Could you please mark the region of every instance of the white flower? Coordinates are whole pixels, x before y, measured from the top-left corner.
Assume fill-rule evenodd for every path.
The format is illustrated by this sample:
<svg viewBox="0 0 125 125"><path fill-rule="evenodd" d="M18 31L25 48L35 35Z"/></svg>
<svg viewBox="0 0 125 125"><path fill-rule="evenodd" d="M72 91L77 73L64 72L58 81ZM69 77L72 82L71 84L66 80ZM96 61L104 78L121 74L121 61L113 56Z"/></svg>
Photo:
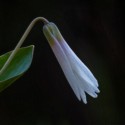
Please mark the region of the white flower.
<svg viewBox="0 0 125 125"><path fill-rule="evenodd" d="M99 93L100 92L98 88L98 83L96 79L91 72L76 55L69 46L64 39L55 24L50 22L50 23L44 25L43 30L44 33L55 55L66 77L69 83L75 94L79 100L84 100L82 101L86 104L87 102L85 92L89 94L91 96L95 98L97 97L97 93Z"/></svg>

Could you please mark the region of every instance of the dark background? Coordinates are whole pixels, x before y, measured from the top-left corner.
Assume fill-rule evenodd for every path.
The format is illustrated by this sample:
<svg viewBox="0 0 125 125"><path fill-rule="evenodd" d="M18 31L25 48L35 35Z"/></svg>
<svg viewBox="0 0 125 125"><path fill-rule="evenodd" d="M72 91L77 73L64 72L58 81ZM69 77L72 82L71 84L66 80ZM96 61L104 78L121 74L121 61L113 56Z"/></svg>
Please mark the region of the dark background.
<svg viewBox="0 0 125 125"><path fill-rule="evenodd" d="M98 80L101 92L98 98L94 99L87 94L88 104L86 105L78 101L65 78L60 67L45 38L42 32L43 23L37 23L22 46L33 44L35 45L35 50L34 59L32 65L22 78L16 81L15 83L0 94L0 125L125 125L125 82L124 78L125 76L124 43L125 42L124 33L125 26L124 19L124 8L125 4L117 0L97 0L93 1L87 0L77 1L35 0L28 1L20 0L14 0L10 1L2 0L0 2L0 54L2 54L13 49L29 24L35 17L42 16L55 23L59 28L67 42L81 59L90 69Z"/></svg>

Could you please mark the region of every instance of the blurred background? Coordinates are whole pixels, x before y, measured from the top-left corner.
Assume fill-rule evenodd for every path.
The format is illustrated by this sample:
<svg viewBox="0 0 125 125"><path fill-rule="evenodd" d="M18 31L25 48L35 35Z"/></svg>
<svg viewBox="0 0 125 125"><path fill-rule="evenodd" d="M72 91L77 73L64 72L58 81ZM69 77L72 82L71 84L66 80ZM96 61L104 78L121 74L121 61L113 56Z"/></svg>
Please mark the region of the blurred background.
<svg viewBox="0 0 125 125"><path fill-rule="evenodd" d="M59 28L67 42L80 58L90 69L98 80L99 84L99 88L101 92L96 100L87 95L88 103L86 106L83 102L79 102L74 94L62 72L62 71L42 32L43 23L37 23L30 33L23 46L34 44L35 46L35 50L34 59L30 68L23 77L18 80L4 91L0 95L0 125L124 125L125 123L125 78L124 80L125 74L125 61L124 44L125 40L124 35L125 24L124 19L124 8L125 4L117 0L106 0L102 1L98 0L93 1L91 0L82 0L82 2L78 0L71 1L47 0L34 0L29 1L21 0L14 0L10 1L4 0L0 0L0 56L8 51L13 50L20 38L31 21L38 16L42 16L55 23Z"/></svg>

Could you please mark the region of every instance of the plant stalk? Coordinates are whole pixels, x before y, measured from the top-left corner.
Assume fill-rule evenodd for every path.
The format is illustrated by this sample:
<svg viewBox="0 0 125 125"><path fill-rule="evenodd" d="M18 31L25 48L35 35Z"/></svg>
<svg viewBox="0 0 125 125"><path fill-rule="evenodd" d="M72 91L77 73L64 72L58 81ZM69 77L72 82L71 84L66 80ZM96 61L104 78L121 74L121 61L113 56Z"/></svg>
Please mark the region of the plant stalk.
<svg viewBox="0 0 125 125"><path fill-rule="evenodd" d="M15 48L12 52L11 54L4 65L0 71L0 75L5 71L7 67L14 57L18 50L21 46L29 34L31 30L37 22L41 21L45 24L49 23L49 21L43 17L38 17L36 18L32 21L28 27L19 41Z"/></svg>

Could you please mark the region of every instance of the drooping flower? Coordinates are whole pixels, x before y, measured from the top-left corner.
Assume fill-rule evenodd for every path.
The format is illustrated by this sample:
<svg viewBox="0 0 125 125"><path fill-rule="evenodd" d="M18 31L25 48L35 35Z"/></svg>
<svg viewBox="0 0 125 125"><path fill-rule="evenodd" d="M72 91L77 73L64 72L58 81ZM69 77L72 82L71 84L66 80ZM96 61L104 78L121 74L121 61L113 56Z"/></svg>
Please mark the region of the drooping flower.
<svg viewBox="0 0 125 125"><path fill-rule="evenodd" d="M75 94L79 100L83 100L83 101L86 105L87 101L86 98L86 94L84 93L88 93L91 96L95 98L97 97L97 93L99 93L100 92L98 88L98 83L96 79L91 72L85 65L77 56L69 46L64 39L61 34L57 27L54 23L49 22L43 26L43 30L44 34L46 37L57 59L69 83Z"/></svg>

